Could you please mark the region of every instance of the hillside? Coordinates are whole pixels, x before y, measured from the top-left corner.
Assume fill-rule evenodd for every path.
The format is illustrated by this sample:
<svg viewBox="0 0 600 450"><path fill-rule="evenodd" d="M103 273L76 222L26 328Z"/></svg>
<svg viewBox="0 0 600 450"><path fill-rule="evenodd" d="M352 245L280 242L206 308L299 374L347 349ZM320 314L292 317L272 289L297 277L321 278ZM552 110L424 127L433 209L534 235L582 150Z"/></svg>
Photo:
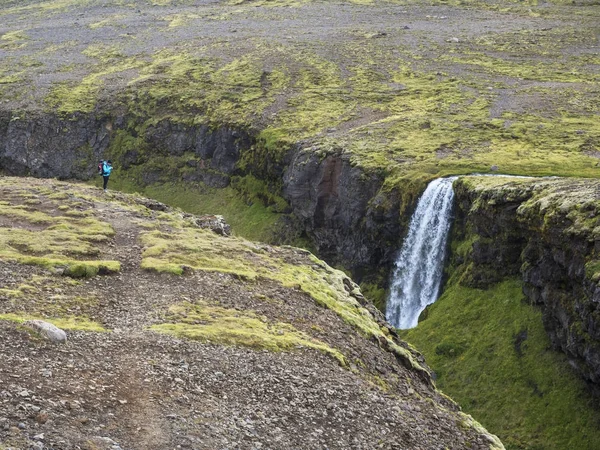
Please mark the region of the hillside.
<svg viewBox="0 0 600 450"><path fill-rule="evenodd" d="M112 158L123 190L153 190L153 196L180 201L182 206L197 205L222 197L219 207L252 235L268 241L309 245L332 264L344 266L381 304L386 275L405 230L409 214L426 182L439 175L496 171L519 174L596 176L600 132L594 113L599 102L598 9L594 2L458 2L384 1L380 2L151 0L138 2L118 0L60 0L20 2L3 0L0 10L0 57L3 62L0 84L0 168L9 174L84 179L91 177L98 158Z"/></svg>
<svg viewBox="0 0 600 450"><path fill-rule="evenodd" d="M126 448L130 449L199 448L430 448L477 449L503 448L499 441L462 413L452 401L437 391L420 356L399 340L350 279L303 250L268 246L230 237L214 216L198 218L146 199L55 181L4 177L0 179L0 308L0 393L0 448ZM32 318L43 318L68 331L68 342L63 345L49 343L19 323Z"/></svg>
<svg viewBox="0 0 600 450"><path fill-rule="evenodd" d="M461 448L493 445L467 427L453 405L431 387L431 376L505 440L508 448L594 448L597 411L583 399L589 393L567 365L574 365L586 381L598 382L595 236L587 231L573 244L566 225L573 218L595 224L586 181L549 181L549 191L568 192L569 204L551 217L531 215L532 223L516 221L514 195L532 194L537 188L503 188L503 181L458 181L460 201L449 261L447 290L426 321L408 336L425 352L436 373L429 376L422 358L395 337L374 306L384 311L390 272L419 196L430 179L451 174L490 173L598 178L600 149L600 11L597 0L428 0L138 0L0 0L0 174L35 178L2 178L0 241L2 324L8 359L2 373L9 387L0 399L8 407L3 435L17 447L34 434L33 396L49 395L43 406L60 426L44 436L69 446L102 446L103 429L122 446L187 446L228 447L340 447ZM45 317L70 330L69 345L56 351L15 324L31 316ZM110 189L146 195L165 204L113 192L106 198L89 186L40 179L91 181L99 159L114 160ZM222 222L190 215L223 214L236 236L266 243L258 244L199 230L197 226L219 227ZM445 317L456 307L478 317L459 327L460 315ZM516 234L490 233L499 223L516 227ZM33 385L20 386L24 373L43 374ZM43 373L59 371L64 392ZM153 383L148 396L127 394L146 384ZM112 403L94 412L103 389ZM74 371L99 385L67 378ZM497 311L484 301L490 298L507 307ZM259 402L260 415L248 409Z"/></svg>

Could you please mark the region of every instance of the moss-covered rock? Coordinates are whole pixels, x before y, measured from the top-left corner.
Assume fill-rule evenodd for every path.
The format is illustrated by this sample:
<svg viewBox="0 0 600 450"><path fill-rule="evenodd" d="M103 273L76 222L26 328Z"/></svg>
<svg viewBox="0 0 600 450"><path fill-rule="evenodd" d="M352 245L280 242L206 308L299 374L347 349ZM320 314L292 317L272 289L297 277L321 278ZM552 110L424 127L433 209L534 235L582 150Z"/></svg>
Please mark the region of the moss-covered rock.
<svg viewBox="0 0 600 450"><path fill-rule="evenodd" d="M484 287L501 280L507 276L521 276L524 282L523 289L531 303L541 306L546 329L555 347L562 349L586 379L597 385L600 379L599 351L600 336L596 332L596 280L595 276L596 244L600 224L597 214L599 210L598 182L592 180L483 178L472 177L459 180L455 185L459 207L455 236L466 240L470 247L468 255L461 256L464 266L461 283L474 287Z"/></svg>

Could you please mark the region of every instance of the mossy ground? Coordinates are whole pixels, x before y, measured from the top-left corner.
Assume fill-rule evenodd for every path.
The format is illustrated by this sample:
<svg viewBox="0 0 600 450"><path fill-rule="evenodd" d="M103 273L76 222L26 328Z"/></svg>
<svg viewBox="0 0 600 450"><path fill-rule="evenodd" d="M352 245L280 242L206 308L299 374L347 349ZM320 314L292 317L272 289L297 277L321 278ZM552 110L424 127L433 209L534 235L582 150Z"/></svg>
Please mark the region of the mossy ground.
<svg viewBox="0 0 600 450"><path fill-rule="evenodd" d="M312 255L308 258L301 257L302 264L289 259L289 254L269 246L239 239L215 236L211 231L199 230L186 226L184 222L175 223L172 218L164 218L177 229L168 232L157 230L145 232L140 237L145 246L141 266L146 269L178 275L182 275L186 269L191 269L232 274L243 279L252 281L261 278L274 280L289 288L296 287L310 296L318 305L332 310L345 322L358 330L365 336L378 340L411 367L420 372L426 372L409 351L393 342L387 329L379 325L368 310L361 305L355 296L360 294L358 286L354 285L356 292L347 287L349 280L343 272L330 267ZM301 255L308 252L299 250Z"/></svg>
<svg viewBox="0 0 600 450"><path fill-rule="evenodd" d="M150 197L193 214L221 214L232 228L235 235L251 240L266 242L272 242L281 215L276 213L257 198L245 200L238 191L230 187L221 189L211 188L202 184L195 185L188 183L156 183L144 187L120 177L121 173L117 172L112 178L108 187L132 193L139 192ZM100 186L101 181L95 181L96 185Z"/></svg>
<svg viewBox="0 0 600 450"><path fill-rule="evenodd" d="M97 259L101 252L100 246L106 244L114 234L112 227L107 223L88 216L89 212L76 200L63 191L54 192L30 188L14 187L10 180L4 178L0 183L0 189L3 193L3 199L0 203L0 219L13 221L17 226L7 227L0 227L0 258L27 264L41 265L47 267L64 267L66 275L77 277L95 276L99 271L116 272L120 267L119 263L115 261Z"/></svg>
<svg viewBox="0 0 600 450"><path fill-rule="evenodd" d="M101 17L95 17L97 2L55 1L20 6L8 4L0 13L15 20L1 39L9 43L36 44L29 54L25 49L8 50L15 57L11 69L0 74L5 80L0 96L7 101L19 103L25 83L35 82L38 73L54 73L54 54L64 52L80 63L63 68L56 82L39 87L40 102L68 117L74 113L104 110L107 99L137 118L135 129L142 142L145 127L165 119L186 124L226 125L253 130L259 139L254 152L265 152L277 160L297 141L324 154L333 150L350 152L356 165L387 174L389 186L401 186L409 179L430 179L440 175L487 171L495 164L505 173L537 175L574 175L596 177L600 135L594 112L600 99L596 26L599 13L593 2L448 2L433 2L429 7L416 2L344 2L336 6L342 24L327 23L335 37L302 25L303 16L314 21L330 12L322 2L231 2L199 8L188 2L157 2L144 4L149 23L126 34L114 33L130 21L133 9L122 2L104 2ZM49 42L42 52L43 37L33 38L21 18L35 11L41 24L45 15L69 14L87 7L91 16L82 21L81 36L103 36L102 40L74 39L74 44ZM175 30L190 41L156 43L151 37ZM196 35L198 28L218 26L216 41ZM295 38L285 35L287 19L299 33ZM372 14L382 18L377 29L370 21ZM244 21L251 20L259 30L248 31ZM352 27L343 21L360 19ZM479 25L477 19L486 19L486 27ZM143 49L139 45L139 39L148 40ZM30 66L33 57L42 65ZM455 18L464 15L467 22Z"/></svg>
<svg viewBox="0 0 600 450"><path fill-rule="evenodd" d="M542 323L540 310L524 302L520 280L510 279L483 290L461 286L457 272L439 300L430 307L426 318L416 328L401 332L402 336L421 350L437 376L436 385L460 404L466 412L474 416L488 429L497 434L508 450L527 449L595 449L600 439L597 403L590 397L586 386L570 366L565 356L553 350Z"/></svg>
<svg viewBox="0 0 600 450"><path fill-rule="evenodd" d="M64 330L73 331L104 332L108 331L103 326L84 317L71 316L56 318L35 316L23 314L16 314L9 313L5 314L0 314L0 320L4 320L19 323L19 324L29 320L41 319L54 325Z"/></svg>
<svg viewBox="0 0 600 450"><path fill-rule="evenodd" d="M201 302L196 304L184 303L171 306L167 318L170 322L151 326L152 330L201 341L226 345L246 346L257 349L266 349L272 351L288 351L304 347L315 349L329 355L338 361L343 366L347 365L343 354L324 343L310 337L295 329L292 325L280 322L273 322L250 311L239 311Z"/></svg>

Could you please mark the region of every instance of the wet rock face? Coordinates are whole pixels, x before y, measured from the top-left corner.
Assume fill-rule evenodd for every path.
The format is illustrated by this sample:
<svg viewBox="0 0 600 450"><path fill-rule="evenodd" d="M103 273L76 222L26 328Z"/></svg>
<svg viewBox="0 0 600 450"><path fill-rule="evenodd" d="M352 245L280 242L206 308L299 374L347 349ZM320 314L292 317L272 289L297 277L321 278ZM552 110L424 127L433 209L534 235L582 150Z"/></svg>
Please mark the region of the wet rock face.
<svg viewBox="0 0 600 450"><path fill-rule="evenodd" d="M474 262L463 282L475 287L484 288L506 276L520 276L523 281L523 291L530 302L541 307L545 328L555 348L562 350L569 358L572 364L591 385L595 393L600 393L600 290L597 273L586 269L586 265L597 259L595 228L600 221L595 211L587 211L583 204L600 204L600 191L595 180L559 180L555 181L533 181L518 187L495 186L478 189L468 183L456 182L455 187L458 206L453 238L464 239L470 232L473 243L465 262Z"/></svg>
<svg viewBox="0 0 600 450"><path fill-rule="evenodd" d="M356 274L360 275L362 269L389 263L400 237L399 198L392 193L387 194L380 192L382 181L379 177L367 174L360 169L351 165L347 155L334 154L322 158L310 151L299 151L292 160L284 176L283 196L289 201L295 214L301 221L305 229L313 238L321 256L331 262L342 262Z"/></svg>

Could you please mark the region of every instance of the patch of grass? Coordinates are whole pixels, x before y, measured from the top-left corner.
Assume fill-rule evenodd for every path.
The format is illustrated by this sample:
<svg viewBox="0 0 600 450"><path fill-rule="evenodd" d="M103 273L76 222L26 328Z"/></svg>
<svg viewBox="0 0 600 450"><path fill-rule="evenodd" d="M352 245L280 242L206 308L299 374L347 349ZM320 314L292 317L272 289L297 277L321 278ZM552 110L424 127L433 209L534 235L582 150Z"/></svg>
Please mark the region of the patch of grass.
<svg viewBox="0 0 600 450"><path fill-rule="evenodd" d="M270 322L266 317L260 316L251 311L241 311L233 309L228 309L202 302L194 304L184 302L170 307L168 317L169 323L153 325L152 330L170 334L180 337L225 345L245 346L257 349L266 349L272 351L290 351L302 347L315 349L334 358L343 366L347 366L345 358L341 352L299 331L289 324L280 322Z"/></svg>
<svg viewBox="0 0 600 450"><path fill-rule="evenodd" d="M29 39L29 37L24 30L18 30L5 33L0 36L0 49L9 50L13 50L20 49L26 46Z"/></svg>
<svg viewBox="0 0 600 450"><path fill-rule="evenodd" d="M109 273L121 270L118 261L88 260L100 255L98 244L104 244L115 234L114 229L107 223L92 217L78 217L87 215L82 211L74 217L69 203L65 204L69 196L64 192L47 193L34 187L22 192L7 181L0 185L14 200L0 202L0 215L19 222L18 226L10 227L0 227L0 258L17 261L23 264L32 264L47 267L66 266L65 274L76 277L84 273L87 276L98 273ZM29 198L33 195L39 201L44 200L55 207L54 215L36 210L31 206L20 205L19 202Z"/></svg>
<svg viewBox="0 0 600 450"><path fill-rule="evenodd" d="M251 240L269 242L273 239L273 232L281 215L276 213L259 201L248 202L243 200L241 195L234 189L230 187L222 189L210 188L206 186L180 183L160 183L142 187L125 179L119 178L118 173L110 183L118 189L128 192L140 192L147 196L174 207L178 207L187 212L198 215L207 214L218 214L223 216L236 235Z"/></svg>
<svg viewBox="0 0 600 450"><path fill-rule="evenodd" d="M97 59L105 63L115 59L119 59L124 57L120 47L115 45L109 45L101 43L97 43L89 46L81 52L86 56Z"/></svg>
<svg viewBox="0 0 600 450"><path fill-rule="evenodd" d="M102 60L96 67L77 84L67 82L56 84L45 98L45 103L60 113L64 115L72 114L78 112L88 113L94 110L101 90L103 88L105 79L111 76L122 72L141 67L146 64L142 61L138 61L132 58L116 60L115 57L120 55L113 47L108 48L95 46L89 50L89 54L98 57Z"/></svg>
<svg viewBox="0 0 600 450"><path fill-rule="evenodd" d="M94 30L100 28L111 26L115 26L115 23L119 21L121 19L125 17L125 15L120 14L116 14L112 16L94 23L88 24L89 28L94 29Z"/></svg>
<svg viewBox="0 0 600 450"><path fill-rule="evenodd" d="M480 420L488 430L498 435L507 448L512 450L537 448L556 449L592 450L600 440L597 412L583 382L573 371L564 355L553 350L543 327L540 310L524 303L520 280L508 280L485 290L468 288L452 282L439 300L430 307L428 317L415 328L402 332L403 337L419 348L436 374L438 387L458 402L464 410Z"/></svg>
<svg viewBox="0 0 600 450"><path fill-rule="evenodd" d="M312 255L302 258L298 264L286 260L292 256L291 250L280 249L235 238L219 236L209 231L183 227L169 232L156 230L142 233L140 239L145 247L142 256L142 268L181 275L185 268L234 274L250 281L259 277L279 281L284 287L297 287L314 299L316 304L329 309L336 313L339 317L365 335L386 343L386 347L417 371L426 372L409 351L395 344L388 334L387 329L380 327L371 315L348 290L346 284L349 280L343 272L333 269ZM353 287L359 293L358 286Z"/></svg>
<svg viewBox="0 0 600 450"><path fill-rule="evenodd" d="M92 321L85 317L72 316L64 317L42 317L24 314L17 314L9 313L7 314L0 314L0 320L11 321L11 322L22 323L28 320L37 320L37 319L46 321L64 330L96 332L105 332L109 331L106 329L99 323Z"/></svg>

